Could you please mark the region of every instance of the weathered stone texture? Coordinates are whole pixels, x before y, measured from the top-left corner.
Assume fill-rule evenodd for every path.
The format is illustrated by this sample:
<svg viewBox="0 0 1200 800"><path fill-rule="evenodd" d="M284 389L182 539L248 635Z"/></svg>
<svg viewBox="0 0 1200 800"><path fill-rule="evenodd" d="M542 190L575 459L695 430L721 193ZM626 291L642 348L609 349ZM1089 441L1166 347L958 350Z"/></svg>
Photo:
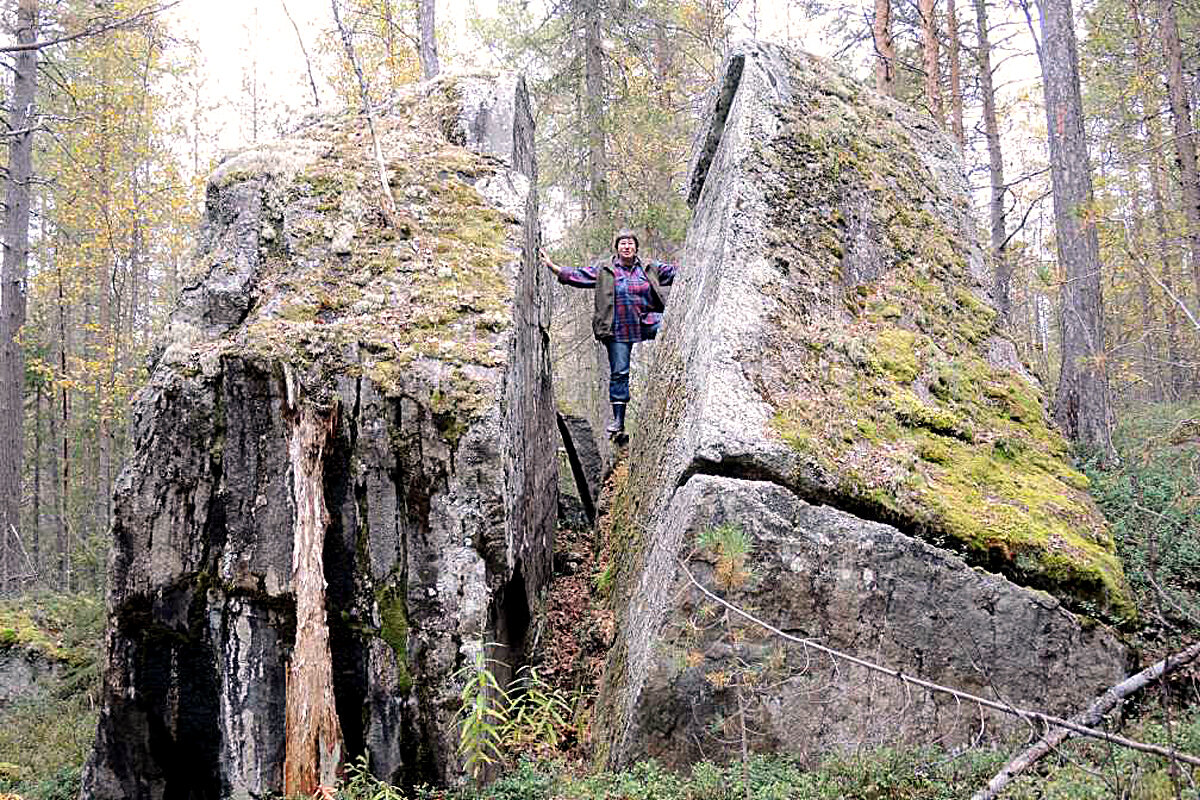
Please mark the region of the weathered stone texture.
<svg viewBox="0 0 1200 800"><path fill-rule="evenodd" d="M366 121L349 112L311 118L289 139L241 154L222 164L210 180L194 285L184 290L150 383L135 400L134 453L118 484L104 688L96 748L84 774L85 798L262 797L283 790L285 671L296 636L292 549L295 512L287 450L289 409L309 402L335 418L324 461L324 501L330 516L323 554L334 695L349 758L366 751L375 772L399 784L458 780L456 671L489 641L500 642L503 660L520 663L530 611L550 568L557 478L548 349L549 279L537 266L538 227L532 124L524 83L511 75L440 78L405 90L379 122L382 148L400 213L395 227L382 219Z"/></svg>
<svg viewBox="0 0 1200 800"><path fill-rule="evenodd" d="M45 684L61 675L64 671L65 666L62 662L44 655L35 649L14 645L0 647L0 709L13 702L35 696Z"/></svg>
<svg viewBox="0 0 1200 800"><path fill-rule="evenodd" d="M792 635L810 637L920 677L1056 711L1065 711L1122 676L1127 654L1108 629L1075 617L1067 607L1121 619L1132 607L1106 528L1040 406L1040 397L997 328L968 214L967 186L955 148L929 121L859 86L824 61L774 46L746 43L730 56L706 136L701 137L691 184L695 214L655 355L644 420L631 446L629 480L614 504L619 630L602 686L596 726L602 757L618 764L651 752L673 764L739 750L738 691L747 705L750 748L816 750L896 741L962 743L980 730L977 710L918 695L764 636L700 597L677 566L682 558L700 579ZM732 569L700 535L725 525L750 548L744 568Z"/></svg>

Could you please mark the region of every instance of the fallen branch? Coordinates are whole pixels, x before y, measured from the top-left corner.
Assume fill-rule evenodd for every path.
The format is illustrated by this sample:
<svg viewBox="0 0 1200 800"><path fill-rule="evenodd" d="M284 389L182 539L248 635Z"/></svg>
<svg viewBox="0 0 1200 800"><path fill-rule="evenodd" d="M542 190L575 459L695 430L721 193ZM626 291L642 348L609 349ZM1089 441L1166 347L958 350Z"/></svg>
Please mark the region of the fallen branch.
<svg viewBox="0 0 1200 800"><path fill-rule="evenodd" d="M1070 718L1081 725L1092 726L1100 722L1106 714L1125 698L1171 671L1195 659L1200 653L1200 643L1196 643L1182 651L1158 662L1111 688L1095 699L1086 710ZM1008 762L989 782L986 788L976 793L971 800L995 800L1010 782L1064 741L1072 736L1074 731L1059 727L1049 732L1033 745Z"/></svg>
<svg viewBox="0 0 1200 800"><path fill-rule="evenodd" d="M1171 749L1130 739L1063 718L1037 711L1021 708L905 674L900 670L889 668L823 645L811 639L805 639L786 633L723 599L701 584L692 574L682 559L677 559L679 566L692 584L708 598L776 636L895 679L905 684L944 694L1022 719L1027 722L1039 722L1044 725L1066 729L1074 733L1132 749L1157 755L1165 759L1183 762L1200 767L1200 757L1177 752ZM1200 643L1193 646L1200 652Z"/></svg>

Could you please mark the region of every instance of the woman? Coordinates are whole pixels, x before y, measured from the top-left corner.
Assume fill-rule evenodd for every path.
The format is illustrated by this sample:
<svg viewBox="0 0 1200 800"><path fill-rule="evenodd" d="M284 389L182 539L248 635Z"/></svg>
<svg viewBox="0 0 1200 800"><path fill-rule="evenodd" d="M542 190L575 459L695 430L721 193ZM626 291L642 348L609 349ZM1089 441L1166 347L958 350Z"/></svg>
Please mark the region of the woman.
<svg viewBox="0 0 1200 800"><path fill-rule="evenodd" d="M623 433L626 406L629 400L629 376L631 352L635 343L655 338L661 323L664 294L661 287L672 285L676 272L676 266L658 262L644 266L637 255L640 240L632 230L622 230L615 235L613 242L614 255L609 263L565 270L553 263L545 253L541 253L542 262L556 275L560 283L581 288L594 288L595 303L592 324L594 336L606 346L610 368L609 394L613 412L613 422L605 429L611 436Z"/></svg>

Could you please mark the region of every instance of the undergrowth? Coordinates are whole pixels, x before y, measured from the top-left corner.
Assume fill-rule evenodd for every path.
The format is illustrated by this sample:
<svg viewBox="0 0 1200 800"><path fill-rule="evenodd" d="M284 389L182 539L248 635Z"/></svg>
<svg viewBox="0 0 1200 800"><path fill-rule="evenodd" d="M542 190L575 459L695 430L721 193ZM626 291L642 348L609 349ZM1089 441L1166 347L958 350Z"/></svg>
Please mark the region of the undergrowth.
<svg viewBox="0 0 1200 800"><path fill-rule="evenodd" d="M449 790L421 788L406 796L357 770L352 791L340 786L337 797L352 800L367 797L413 800L959 800L980 791L1012 754L1005 750L969 750L955 752L931 747L902 749L884 748L828 757L813 765L784 756L752 756L745 771L739 763L721 765L703 761L679 772L648 758L623 770L585 773L560 761L525 761L486 787ZM1058 755L1043 760L1039 771L1016 780L1003 795L1010 800L1087 800L1118 797L1152 800L1197 796L1193 777L1171 769L1160 759L1100 742L1075 740L1061 747ZM1129 732L1134 738L1200 753L1200 714L1192 714L1169 725L1162 719L1142 720Z"/></svg>
<svg viewBox="0 0 1200 800"><path fill-rule="evenodd" d="M28 800L74 800L79 794L81 768L91 748L96 724L96 699L99 683L100 648L103 634L104 604L100 598L87 594L56 594L43 593L0 604L0 655L37 659L48 667L48 675L22 695L7 703L0 702L0 795L8 791Z"/></svg>
<svg viewBox="0 0 1200 800"><path fill-rule="evenodd" d="M1140 634L1148 642L1169 640L1179 633L1200 630L1200 404L1150 406L1123 414L1113 438L1121 464L1106 471L1092 467L1088 469L1093 495L1110 524L1115 544L1144 621Z"/></svg>

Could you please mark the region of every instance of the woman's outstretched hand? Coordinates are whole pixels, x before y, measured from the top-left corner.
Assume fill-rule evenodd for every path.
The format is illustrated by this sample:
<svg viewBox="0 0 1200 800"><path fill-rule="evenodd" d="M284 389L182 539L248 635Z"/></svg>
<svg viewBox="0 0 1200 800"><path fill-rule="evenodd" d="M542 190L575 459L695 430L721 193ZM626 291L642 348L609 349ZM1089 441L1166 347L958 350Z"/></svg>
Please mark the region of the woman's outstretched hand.
<svg viewBox="0 0 1200 800"><path fill-rule="evenodd" d="M561 268L554 264L549 258L543 249L539 249L539 254L542 264L551 270L556 276L560 274Z"/></svg>

